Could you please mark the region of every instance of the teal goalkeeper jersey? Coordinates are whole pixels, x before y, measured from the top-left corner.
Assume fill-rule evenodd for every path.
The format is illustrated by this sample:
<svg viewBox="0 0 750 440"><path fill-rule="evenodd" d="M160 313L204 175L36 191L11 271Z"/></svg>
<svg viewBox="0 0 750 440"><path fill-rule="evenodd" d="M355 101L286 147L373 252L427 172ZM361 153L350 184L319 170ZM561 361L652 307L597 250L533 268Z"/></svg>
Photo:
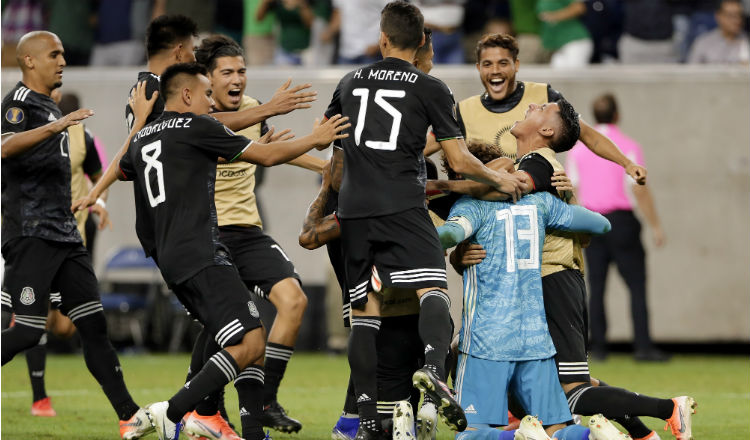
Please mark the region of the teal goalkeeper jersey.
<svg viewBox="0 0 750 440"><path fill-rule="evenodd" d="M481 244L488 254L481 263L467 268L464 272L464 287L462 325L459 342L459 350L475 357L497 361L519 361L545 359L554 356L555 351L547 326L543 301L541 275L541 258L546 228L573 230L588 230L599 233L608 230L608 222L601 216L579 207L572 207L546 192L527 195L516 203L482 201L466 197L453 204L446 227L441 228L441 241L449 224L458 224L463 230L463 237L470 237L472 242Z"/></svg>

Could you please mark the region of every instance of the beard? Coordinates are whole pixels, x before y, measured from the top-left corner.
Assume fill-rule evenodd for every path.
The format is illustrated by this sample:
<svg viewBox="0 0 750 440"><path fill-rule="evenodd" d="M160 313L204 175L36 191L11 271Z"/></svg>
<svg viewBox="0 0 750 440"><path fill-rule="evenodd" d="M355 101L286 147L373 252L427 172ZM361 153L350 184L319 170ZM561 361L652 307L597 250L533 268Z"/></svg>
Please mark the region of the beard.
<svg viewBox="0 0 750 440"><path fill-rule="evenodd" d="M63 81L58 81L54 83L52 89L53 90L61 87L63 83L61 82Z"/></svg>

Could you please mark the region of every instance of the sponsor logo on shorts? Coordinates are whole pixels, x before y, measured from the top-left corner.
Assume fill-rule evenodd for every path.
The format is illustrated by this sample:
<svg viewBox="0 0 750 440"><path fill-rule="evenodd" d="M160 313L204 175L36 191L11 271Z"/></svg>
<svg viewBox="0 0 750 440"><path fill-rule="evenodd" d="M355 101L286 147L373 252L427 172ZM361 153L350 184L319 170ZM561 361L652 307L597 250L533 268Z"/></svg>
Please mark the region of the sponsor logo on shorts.
<svg viewBox="0 0 750 440"><path fill-rule="evenodd" d="M464 413L477 414L477 412L473 404L470 404L464 411L466 412Z"/></svg>
<svg viewBox="0 0 750 440"><path fill-rule="evenodd" d="M20 297L20 302L24 305L28 305L26 306L33 304L35 301L35 296L34 291L32 287L24 287L22 290Z"/></svg>
<svg viewBox="0 0 750 440"><path fill-rule="evenodd" d="M10 107L6 112L5 117L7 121L13 124L17 124L23 121L25 116L23 110L17 107Z"/></svg>
<svg viewBox="0 0 750 440"><path fill-rule="evenodd" d="M248 301L248 305L249 311L252 317L257 318L259 317L259 313L257 308L253 301Z"/></svg>

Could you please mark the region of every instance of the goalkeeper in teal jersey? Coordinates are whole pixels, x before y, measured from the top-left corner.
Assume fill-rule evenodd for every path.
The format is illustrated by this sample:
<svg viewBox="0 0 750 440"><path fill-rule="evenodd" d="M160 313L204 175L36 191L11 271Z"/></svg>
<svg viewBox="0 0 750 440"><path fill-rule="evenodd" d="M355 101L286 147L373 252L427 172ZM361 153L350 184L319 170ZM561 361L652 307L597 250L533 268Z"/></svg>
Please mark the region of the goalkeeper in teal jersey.
<svg viewBox="0 0 750 440"><path fill-rule="evenodd" d="M459 339L459 355L455 386L460 404L466 414L469 428L457 437L461 439L496 439L513 438L511 433L491 428L507 424L507 393L513 393L526 412L537 416L524 418L519 429L524 434L516 438L548 438L547 434L561 439L611 438L577 425L570 426L571 416L565 395L560 385L554 360L555 349L547 327L542 293L541 270L542 250L546 228L598 234L609 232L610 224L603 216L580 207L568 205L546 191L525 196L517 203L478 200L468 197L461 198L452 207L446 224L438 228L441 244L447 249L466 239L482 245L488 254L481 263L465 269L462 323ZM568 102L559 102L552 105L530 108L524 121L517 123L510 132L517 137L518 142L574 143L578 133L577 118ZM538 418L544 423L544 431Z"/></svg>

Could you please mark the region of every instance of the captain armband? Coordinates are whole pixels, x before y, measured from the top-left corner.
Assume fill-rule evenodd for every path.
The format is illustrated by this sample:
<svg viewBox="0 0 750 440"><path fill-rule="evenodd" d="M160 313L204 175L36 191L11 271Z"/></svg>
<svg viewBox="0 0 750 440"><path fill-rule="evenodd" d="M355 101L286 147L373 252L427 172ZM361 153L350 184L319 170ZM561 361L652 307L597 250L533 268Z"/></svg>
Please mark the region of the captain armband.
<svg viewBox="0 0 750 440"><path fill-rule="evenodd" d="M464 237L469 237L473 234L473 229L471 224L467 218L460 216L455 216L450 218L446 222L446 224L457 224L463 229L464 233Z"/></svg>

